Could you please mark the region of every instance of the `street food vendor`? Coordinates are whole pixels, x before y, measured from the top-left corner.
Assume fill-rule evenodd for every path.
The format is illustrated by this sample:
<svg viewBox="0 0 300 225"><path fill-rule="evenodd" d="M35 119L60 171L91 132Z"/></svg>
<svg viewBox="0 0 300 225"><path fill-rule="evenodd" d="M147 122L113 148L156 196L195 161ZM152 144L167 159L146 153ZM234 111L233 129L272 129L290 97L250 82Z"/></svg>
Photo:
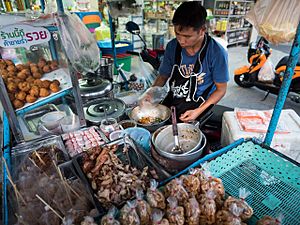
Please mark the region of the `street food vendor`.
<svg viewBox="0 0 300 225"><path fill-rule="evenodd" d="M177 116L181 121L186 122L196 120L203 112L207 108L212 104L216 104L226 94L227 83L229 79L228 64L228 56L226 50L206 33L205 20L206 22L206 9L202 6L200 1L189 1L181 4L177 9L172 20L174 27L176 37L167 44L163 60L159 69L159 74L155 80L151 88L147 90L140 101L142 103L152 100L151 90L154 87L163 87L168 81L169 87L169 91L163 102L164 105L169 106L174 105L176 108Z"/></svg>

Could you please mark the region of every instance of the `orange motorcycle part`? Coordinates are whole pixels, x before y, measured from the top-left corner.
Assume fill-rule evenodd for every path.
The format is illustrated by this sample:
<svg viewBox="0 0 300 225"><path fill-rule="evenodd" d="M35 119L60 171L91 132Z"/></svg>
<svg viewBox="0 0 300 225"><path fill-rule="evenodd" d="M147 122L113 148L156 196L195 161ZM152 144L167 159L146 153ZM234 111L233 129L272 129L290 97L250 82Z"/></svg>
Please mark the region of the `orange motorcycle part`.
<svg viewBox="0 0 300 225"><path fill-rule="evenodd" d="M266 55L262 54L261 56L260 54L258 61L259 59L259 64L258 64L252 68L250 68L250 72L248 73L252 73L262 68L262 67L265 63L267 59Z"/></svg>
<svg viewBox="0 0 300 225"><path fill-rule="evenodd" d="M296 66L294 71L294 75L293 75L292 79L299 78L300 76L300 66ZM276 69L276 74L278 74L278 75L283 72L284 73L286 69L286 65L283 65ZM281 82L283 80L283 76L281 76L280 78Z"/></svg>
<svg viewBox="0 0 300 225"><path fill-rule="evenodd" d="M243 66L239 68L234 70L234 75L239 75L244 74L249 72L249 66Z"/></svg>

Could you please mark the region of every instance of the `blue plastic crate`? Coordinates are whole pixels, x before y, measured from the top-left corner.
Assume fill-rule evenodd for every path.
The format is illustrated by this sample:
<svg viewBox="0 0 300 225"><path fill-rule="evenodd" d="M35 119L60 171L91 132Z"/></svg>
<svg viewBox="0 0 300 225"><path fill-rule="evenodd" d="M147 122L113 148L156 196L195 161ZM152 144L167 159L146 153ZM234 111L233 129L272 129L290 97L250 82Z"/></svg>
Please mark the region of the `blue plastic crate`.
<svg viewBox="0 0 300 225"><path fill-rule="evenodd" d="M117 41L115 42L116 48L116 52L117 54L126 53L126 51L132 51L133 49L133 44L131 42L125 41ZM112 45L110 40L105 40L107 41L98 41L97 44L100 49L103 55L104 54L113 54L112 49ZM118 44L125 44L128 46L117 47Z"/></svg>

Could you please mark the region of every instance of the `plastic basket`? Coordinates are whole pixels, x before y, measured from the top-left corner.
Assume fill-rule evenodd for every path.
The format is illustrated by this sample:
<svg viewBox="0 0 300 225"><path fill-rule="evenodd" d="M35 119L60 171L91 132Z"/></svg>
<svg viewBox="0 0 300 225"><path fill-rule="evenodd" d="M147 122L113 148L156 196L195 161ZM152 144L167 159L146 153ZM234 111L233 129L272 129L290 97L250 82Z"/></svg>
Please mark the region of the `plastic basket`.
<svg viewBox="0 0 300 225"><path fill-rule="evenodd" d="M126 53L126 51L132 51L133 49L133 44L131 42L125 41L117 41L115 42L116 48L116 53L118 54L122 53ZM97 44L100 49L101 49L103 55L104 54L113 54L112 47L111 39L106 41L98 41ZM122 46L118 47L118 44L123 44L126 46Z"/></svg>
<svg viewBox="0 0 300 225"><path fill-rule="evenodd" d="M284 217L282 224L287 224L292 225L299 224L300 212L300 171L299 164L280 155L273 150L267 147L263 147L250 141L241 144L224 154L209 162L210 170L214 176L221 178L225 187L226 192L230 195L238 197L238 192L240 187L244 187L252 193L246 200L251 207L253 207L254 215L251 219L248 224L254 224L257 220L265 215L269 215L276 218L281 212Z"/></svg>

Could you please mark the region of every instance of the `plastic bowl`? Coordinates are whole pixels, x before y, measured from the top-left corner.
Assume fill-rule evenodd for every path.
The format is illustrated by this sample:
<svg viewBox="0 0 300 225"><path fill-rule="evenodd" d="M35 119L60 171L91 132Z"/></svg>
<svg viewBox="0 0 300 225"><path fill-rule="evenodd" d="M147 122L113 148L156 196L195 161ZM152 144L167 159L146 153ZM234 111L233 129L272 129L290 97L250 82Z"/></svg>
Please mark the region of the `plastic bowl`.
<svg viewBox="0 0 300 225"><path fill-rule="evenodd" d="M132 127L124 130L125 133L127 134L138 144L147 152L150 152L151 142L151 134L147 129L139 127Z"/></svg>
<svg viewBox="0 0 300 225"><path fill-rule="evenodd" d="M41 120L42 124L49 130L51 130L59 126L61 121L62 120L63 120L65 116L66 116L64 112L58 111L53 111L55 112L50 112L43 115L40 120Z"/></svg>

